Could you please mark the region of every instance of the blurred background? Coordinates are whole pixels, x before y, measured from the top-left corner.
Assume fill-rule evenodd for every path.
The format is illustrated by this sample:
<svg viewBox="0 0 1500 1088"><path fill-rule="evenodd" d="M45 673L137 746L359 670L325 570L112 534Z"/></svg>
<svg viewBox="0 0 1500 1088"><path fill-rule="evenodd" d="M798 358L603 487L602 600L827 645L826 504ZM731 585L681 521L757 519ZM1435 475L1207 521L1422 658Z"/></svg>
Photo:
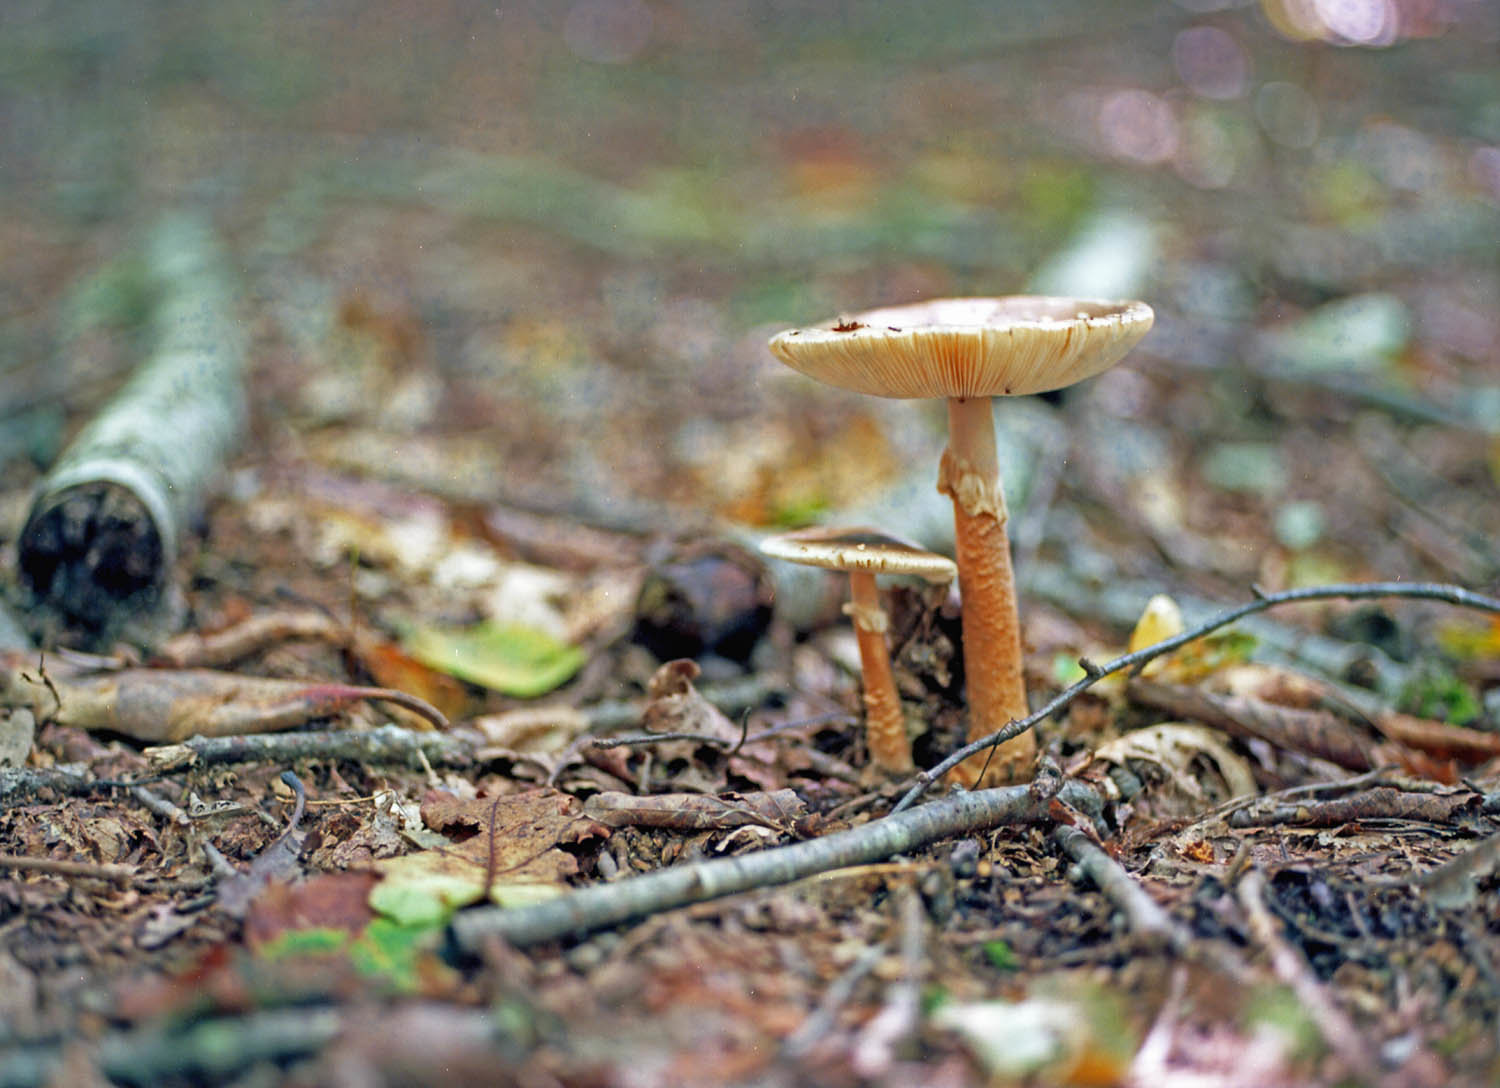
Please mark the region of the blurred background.
<svg viewBox="0 0 1500 1088"><path fill-rule="evenodd" d="M143 306L134 256L141 231L167 209L210 214L233 254L253 349L253 425L233 494L263 494L284 467L362 477L459 502L508 503L613 527L681 529L710 516L757 527L873 512L888 528L941 538L943 515L924 523L943 435L941 406L878 401L821 387L775 364L763 344L776 329L930 295L1035 291L1147 299L1158 327L1121 367L1065 396L999 405L1027 585L1054 597L1131 578L1241 597L1252 580L1274 587L1332 578L1441 578L1493 589L1500 564L1500 7L1491 0L1022 0L1016 3L624 0L70 3L7 0L0 12L0 533L14 540L32 480L134 363ZM1069 573L1068 585L1045 583L1043 557Z"/></svg>

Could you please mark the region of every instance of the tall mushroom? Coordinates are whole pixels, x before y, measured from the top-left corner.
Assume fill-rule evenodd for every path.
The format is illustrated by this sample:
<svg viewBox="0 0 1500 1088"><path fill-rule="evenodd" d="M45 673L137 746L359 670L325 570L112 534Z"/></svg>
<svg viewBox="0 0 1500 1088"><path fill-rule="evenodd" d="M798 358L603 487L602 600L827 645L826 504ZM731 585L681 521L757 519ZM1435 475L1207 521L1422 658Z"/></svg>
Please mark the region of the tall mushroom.
<svg viewBox="0 0 1500 1088"><path fill-rule="evenodd" d="M883 574L915 575L936 583L950 583L957 571L952 561L870 528L815 528L767 537L759 546L768 557L849 573L851 600L844 610L851 616L860 653L868 748L875 764L888 771L903 773L913 769L910 743L885 641L888 618L880 603L875 576Z"/></svg>
<svg viewBox="0 0 1500 1088"><path fill-rule="evenodd" d="M1033 296L944 299L874 310L815 327L782 331L770 341L771 350L783 363L822 382L868 394L897 398L947 398L950 440L941 462L937 488L952 499L955 511L955 546L963 608L963 642L970 714L969 737L976 740L1027 714L1019 628L1006 525L1007 513L999 476L990 397L1044 392L1077 383L1112 366L1150 330L1154 315L1147 304ZM986 754L974 756L953 772L960 782L976 786L989 759L984 785L1015 779L1033 760L1036 742L1029 732Z"/></svg>

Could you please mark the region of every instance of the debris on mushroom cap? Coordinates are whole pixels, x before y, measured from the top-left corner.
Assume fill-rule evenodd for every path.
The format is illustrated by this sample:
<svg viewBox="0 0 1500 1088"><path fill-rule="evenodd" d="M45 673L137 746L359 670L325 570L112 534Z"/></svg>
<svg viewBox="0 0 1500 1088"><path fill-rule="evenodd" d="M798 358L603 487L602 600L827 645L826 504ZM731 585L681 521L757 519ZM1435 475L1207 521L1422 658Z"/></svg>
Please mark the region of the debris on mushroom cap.
<svg viewBox="0 0 1500 1088"><path fill-rule="evenodd" d="M864 571L877 574L902 574L915 575L936 583L948 582L956 578L957 568L953 561L876 529L866 527L844 528L819 527L770 536L760 543L760 550L770 557L802 564L843 571Z"/></svg>
<svg viewBox="0 0 1500 1088"><path fill-rule="evenodd" d="M1011 296L992 298L951 298L872 310L817 327L783 331L770 341L771 351L785 364L822 382L868 394L896 398L961 398L1038 393L1074 384L1111 367L1150 330L1155 315L1143 302L1089 300L1040 296Z"/></svg>

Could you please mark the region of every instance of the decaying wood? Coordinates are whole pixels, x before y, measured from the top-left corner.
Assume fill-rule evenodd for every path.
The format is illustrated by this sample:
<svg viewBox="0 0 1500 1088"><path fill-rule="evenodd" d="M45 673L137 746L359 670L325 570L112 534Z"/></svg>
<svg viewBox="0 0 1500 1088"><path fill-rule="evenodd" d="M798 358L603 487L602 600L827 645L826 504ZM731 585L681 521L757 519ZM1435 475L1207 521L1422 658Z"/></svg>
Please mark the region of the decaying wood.
<svg viewBox="0 0 1500 1088"><path fill-rule="evenodd" d="M1416 792L1387 787L1377 787L1336 798L1318 801L1310 800L1295 804L1251 805L1230 814L1227 821L1232 828L1279 825L1309 827L1332 827L1372 820L1413 820L1448 826L1463 814L1478 815L1483 798L1467 790L1448 793Z"/></svg>
<svg viewBox="0 0 1500 1088"><path fill-rule="evenodd" d="M209 225L193 217L175 216L164 220L149 237L144 258L155 288L152 352L113 401L80 433L40 485L18 543L18 570L38 603L32 615L87 643L106 644L129 625L152 615L166 597L179 538L197 513L208 485L237 440L245 414L243 382L244 337L223 255Z"/></svg>
<svg viewBox="0 0 1500 1088"><path fill-rule="evenodd" d="M1210 725L1236 737L1262 740L1282 750L1293 751L1324 759L1351 771L1366 771L1376 765L1375 744L1347 720L1325 711L1296 709L1277 705L1253 697L1216 695L1197 688L1136 678L1126 688L1133 702L1161 710L1177 718L1186 718Z"/></svg>
<svg viewBox="0 0 1500 1088"><path fill-rule="evenodd" d="M452 920L451 931L459 947L476 955L488 939L499 937L515 945L529 945L569 935L578 935L643 916L757 888L779 885L842 867L877 861L957 833L965 833L1005 824L1032 822L1047 818L1048 802L1026 787L1017 786L957 794L904 813L815 839L737 857L715 859L661 870L609 884L588 887L543 904L513 909L484 908L461 912ZM1062 793L1089 792L1086 787L1071 782Z"/></svg>

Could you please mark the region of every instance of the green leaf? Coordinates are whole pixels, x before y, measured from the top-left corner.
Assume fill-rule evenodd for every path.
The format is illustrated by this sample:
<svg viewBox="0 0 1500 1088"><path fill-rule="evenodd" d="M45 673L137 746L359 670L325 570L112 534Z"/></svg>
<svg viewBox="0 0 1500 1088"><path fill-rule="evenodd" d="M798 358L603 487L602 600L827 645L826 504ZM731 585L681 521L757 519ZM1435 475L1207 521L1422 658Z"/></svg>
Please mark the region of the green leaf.
<svg viewBox="0 0 1500 1088"><path fill-rule="evenodd" d="M990 965L1000 970L1016 970L1019 966L1019 962L1010 946L1003 940L993 940L984 943L982 947L985 956Z"/></svg>
<svg viewBox="0 0 1500 1088"><path fill-rule="evenodd" d="M311 927L303 929L286 930L267 942L256 953L266 959L296 959L325 956L341 953L349 944L351 937L348 930L332 927Z"/></svg>
<svg viewBox="0 0 1500 1088"><path fill-rule="evenodd" d="M450 859L441 851L428 851L387 860L383 865L384 879L372 889L369 899L371 909L402 925L416 927L441 924L458 908L481 899L483 892L483 875L474 873L469 865Z"/></svg>
<svg viewBox="0 0 1500 1088"><path fill-rule="evenodd" d="M419 990L421 979L418 964L422 957L430 955L441 939L441 925L403 925L385 918L376 918L348 948L349 959L359 974L380 978L398 992L410 993Z"/></svg>
<svg viewBox="0 0 1500 1088"><path fill-rule="evenodd" d="M409 630L403 640L403 648L421 663L463 680L508 695L526 698L545 694L572 678L586 659L583 650L561 642L542 631L516 624L486 622L469 628L448 628L418 625Z"/></svg>

